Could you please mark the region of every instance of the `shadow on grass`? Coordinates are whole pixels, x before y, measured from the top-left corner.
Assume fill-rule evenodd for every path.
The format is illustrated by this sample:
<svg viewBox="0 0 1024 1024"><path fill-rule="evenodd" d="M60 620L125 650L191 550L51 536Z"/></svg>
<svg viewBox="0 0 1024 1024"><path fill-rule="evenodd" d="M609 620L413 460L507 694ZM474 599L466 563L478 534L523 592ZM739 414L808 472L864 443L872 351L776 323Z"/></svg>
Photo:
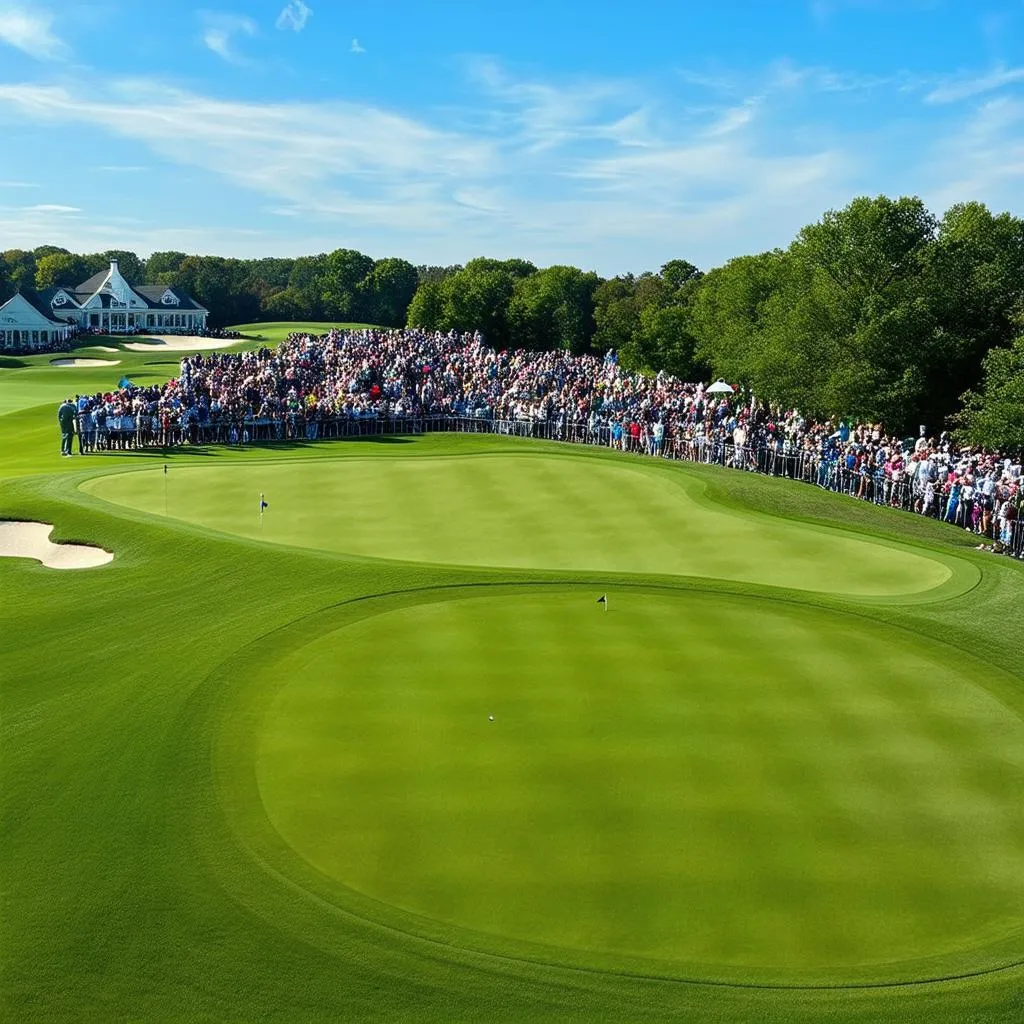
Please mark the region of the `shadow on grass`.
<svg viewBox="0 0 1024 1024"><path fill-rule="evenodd" d="M15 357L0 357L0 368L14 369L15 368L22 368L31 365L23 360Z"/></svg>

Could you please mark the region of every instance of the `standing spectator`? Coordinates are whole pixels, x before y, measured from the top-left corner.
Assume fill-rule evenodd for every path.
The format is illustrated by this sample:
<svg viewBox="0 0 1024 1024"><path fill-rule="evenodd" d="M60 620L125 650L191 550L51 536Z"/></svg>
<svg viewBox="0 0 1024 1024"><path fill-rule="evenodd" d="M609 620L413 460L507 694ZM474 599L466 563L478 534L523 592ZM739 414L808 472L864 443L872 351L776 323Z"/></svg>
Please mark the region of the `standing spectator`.
<svg viewBox="0 0 1024 1024"><path fill-rule="evenodd" d="M75 403L68 397L58 408L57 415L61 433L61 457L72 457L72 447L77 409Z"/></svg>

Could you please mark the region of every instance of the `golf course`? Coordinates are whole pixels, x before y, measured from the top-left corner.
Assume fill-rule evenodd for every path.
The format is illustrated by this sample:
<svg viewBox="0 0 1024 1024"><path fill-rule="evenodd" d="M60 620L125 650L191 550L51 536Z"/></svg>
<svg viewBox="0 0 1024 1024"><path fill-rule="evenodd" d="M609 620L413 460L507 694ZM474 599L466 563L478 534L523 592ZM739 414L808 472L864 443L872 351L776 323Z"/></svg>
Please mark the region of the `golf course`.
<svg viewBox="0 0 1024 1024"><path fill-rule="evenodd" d="M60 459L56 405L70 395L175 376L180 355L100 337L70 352L0 359L0 521L54 526L38 543L83 545L112 554L79 569L1 548L0 686L0 1014L13 1022L597 1021L837 1024L1020 1022L1024 1006L1024 563L979 550L965 530L786 480L590 447L483 434L423 434L217 447L144 448ZM254 324L219 351L275 345L297 324Z"/></svg>

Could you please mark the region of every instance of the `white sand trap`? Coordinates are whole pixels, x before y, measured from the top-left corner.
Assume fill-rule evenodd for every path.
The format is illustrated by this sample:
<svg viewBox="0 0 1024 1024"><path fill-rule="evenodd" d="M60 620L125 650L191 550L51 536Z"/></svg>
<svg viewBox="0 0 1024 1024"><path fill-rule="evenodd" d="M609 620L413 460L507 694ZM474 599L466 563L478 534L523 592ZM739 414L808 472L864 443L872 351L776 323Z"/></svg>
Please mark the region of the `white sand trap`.
<svg viewBox="0 0 1024 1024"><path fill-rule="evenodd" d="M237 343L237 339L217 339L195 336L175 336L172 337L148 338L142 341L126 342L123 347L136 352L186 351L210 350L228 347Z"/></svg>
<svg viewBox="0 0 1024 1024"><path fill-rule="evenodd" d="M52 525L35 522L0 521L0 557L30 558L39 561L45 566L55 569L84 569L107 564L113 560L113 554L98 547L76 544L54 544L48 538L53 529Z"/></svg>
<svg viewBox="0 0 1024 1024"><path fill-rule="evenodd" d="M118 349L110 346L97 345L95 346L86 346L92 350L104 352L113 353L118 351Z"/></svg>
<svg viewBox="0 0 1024 1024"><path fill-rule="evenodd" d="M120 360L114 360L83 358L75 357L77 358L66 358L50 360L51 365L65 367L91 367L114 366L119 365Z"/></svg>

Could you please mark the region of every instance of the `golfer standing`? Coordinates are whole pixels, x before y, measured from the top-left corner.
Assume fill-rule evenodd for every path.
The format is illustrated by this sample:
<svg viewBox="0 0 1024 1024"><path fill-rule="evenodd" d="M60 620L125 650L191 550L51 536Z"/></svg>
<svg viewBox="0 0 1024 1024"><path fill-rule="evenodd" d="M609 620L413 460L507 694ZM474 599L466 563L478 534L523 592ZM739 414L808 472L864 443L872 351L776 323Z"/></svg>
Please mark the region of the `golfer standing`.
<svg viewBox="0 0 1024 1024"><path fill-rule="evenodd" d="M61 434L61 455L69 457L72 455L72 443L75 426L75 421L77 410L75 405L70 399L66 399L59 407L57 413Z"/></svg>

